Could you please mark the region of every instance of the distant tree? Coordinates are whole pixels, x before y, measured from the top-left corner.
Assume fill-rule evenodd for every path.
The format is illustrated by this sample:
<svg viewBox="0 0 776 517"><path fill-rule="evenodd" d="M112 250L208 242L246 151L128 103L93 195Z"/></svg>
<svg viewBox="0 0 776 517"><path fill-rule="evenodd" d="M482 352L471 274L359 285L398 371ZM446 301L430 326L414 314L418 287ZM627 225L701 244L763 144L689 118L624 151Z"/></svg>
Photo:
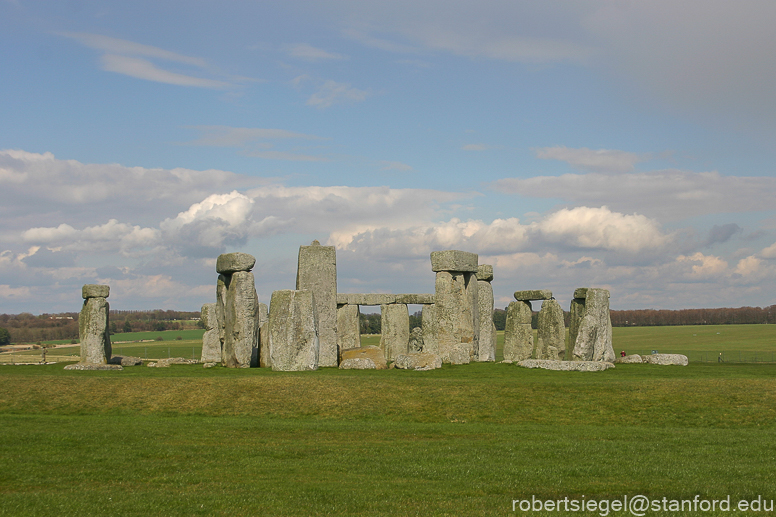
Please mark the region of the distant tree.
<svg viewBox="0 0 776 517"><path fill-rule="evenodd" d="M124 324L122 330L125 334L126 333L132 332L132 326L130 323L129 319L124 320Z"/></svg>
<svg viewBox="0 0 776 517"><path fill-rule="evenodd" d="M413 314L409 316L409 326L410 330L417 327L422 327L422 311L418 311Z"/></svg>
<svg viewBox="0 0 776 517"><path fill-rule="evenodd" d="M11 343L11 337L10 333L7 329L0 327L0 346L10 345Z"/></svg>
<svg viewBox="0 0 776 517"><path fill-rule="evenodd" d="M153 330L156 331L162 331L167 330L167 326L166 322L162 321L156 321L153 325Z"/></svg>
<svg viewBox="0 0 776 517"><path fill-rule="evenodd" d="M506 320L506 310L498 309L494 309L493 315L493 319L496 329L497 330L501 331L505 330Z"/></svg>

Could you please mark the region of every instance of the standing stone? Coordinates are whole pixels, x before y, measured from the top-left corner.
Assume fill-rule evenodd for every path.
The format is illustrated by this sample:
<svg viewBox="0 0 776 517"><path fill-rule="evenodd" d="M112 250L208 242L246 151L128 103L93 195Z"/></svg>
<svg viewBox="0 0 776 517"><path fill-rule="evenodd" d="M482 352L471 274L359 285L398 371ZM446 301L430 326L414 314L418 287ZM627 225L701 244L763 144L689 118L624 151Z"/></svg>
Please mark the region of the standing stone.
<svg viewBox="0 0 776 517"><path fill-rule="evenodd" d="M493 320L494 300L493 289L491 283L493 276L493 267L490 265L482 265L478 266L477 279L478 308L479 316L479 326L478 353L475 359L480 362L491 362L495 361L496 342L497 337L496 328Z"/></svg>
<svg viewBox="0 0 776 517"><path fill-rule="evenodd" d="M436 347L444 363L465 364L470 362L472 357L476 357L478 352L478 337L479 317L476 273L478 269L478 256L472 253L455 250L446 250L431 253L432 270L436 272L435 289L435 315Z"/></svg>
<svg viewBox="0 0 776 517"><path fill-rule="evenodd" d="M573 360L574 358L574 349L581 321L584 316L585 308L585 298L573 298L570 305L569 332L566 357Z"/></svg>
<svg viewBox="0 0 776 517"><path fill-rule="evenodd" d="M518 301L510 303L507 309L507 313L504 340L504 361L511 362L517 362L531 358L534 346L533 331L531 327L532 311L532 307L530 301Z"/></svg>
<svg viewBox="0 0 776 517"><path fill-rule="evenodd" d="M271 367L275 371L293 371L316 370L319 364L319 351L318 320L313 292L306 290L281 290L273 292L271 299L268 324L269 330L269 342Z"/></svg>
<svg viewBox="0 0 776 517"><path fill-rule="evenodd" d="M225 325L225 337L222 352L222 361L224 366L231 367L246 368L258 365L259 327L259 303L255 288L253 273L248 271L239 271L231 274L227 291L224 311Z"/></svg>
<svg viewBox="0 0 776 517"><path fill-rule="evenodd" d="M409 315L407 305L401 304L389 304L387 305L381 305L381 333L380 346L384 353L387 361L394 361L397 356L408 352L409 334Z"/></svg>
<svg viewBox="0 0 776 517"><path fill-rule="evenodd" d="M298 267L296 283L296 290L310 290L314 295L318 317L318 328L320 344L319 367L334 367L338 366L337 331L337 286L336 253L334 246L322 246L316 239L310 246L300 246L298 260Z"/></svg>
<svg viewBox="0 0 776 517"><path fill-rule="evenodd" d="M414 327L410 332L408 351L411 354L419 353L423 353L424 351L423 331L421 327Z"/></svg>
<svg viewBox="0 0 776 517"><path fill-rule="evenodd" d="M225 315L226 297L228 289L228 286L231 275L227 276L219 273L216 289L216 318L219 325L218 329L219 333L220 347L222 351L225 338Z"/></svg>
<svg viewBox="0 0 776 517"><path fill-rule="evenodd" d="M339 305L337 311L337 327L338 349L338 355L341 355L341 351L347 349L361 347L360 336L360 311L358 305Z"/></svg>
<svg viewBox="0 0 776 517"><path fill-rule="evenodd" d="M588 288L584 300L584 315L579 323L573 354L575 360L587 360L613 362L615 358L612 341L612 328L609 307L609 291L605 289Z"/></svg>
<svg viewBox="0 0 776 517"><path fill-rule="evenodd" d="M435 320L435 316L434 312L435 308L434 304L422 305L421 317L424 351L439 355L436 337Z"/></svg>
<svg viewBox="0 0 776 517"><path fill-rule="evenodd" d="M202 305L201 314L201 319L204 325L205 329L202 340L202 349L201 360L203 363L214 362L220 362L222 357L221 342L219 335L221 325L217 318L217 303L210 303Z"/></svg>
<svg viewBox="0 0 776 517"><path fill-rule="evenodd" d="M109 286L88 284L82 287L83 306L79 316L80 356L80 363L106 365L112 354L109 331L109 305L106 299L109 295Z"/></svg>
<svg viewBox="0 0 776 517"><path fill-rule="evenodd" d="M259 303L259 366L263 368L271 367L271 363L269 346L268 315L268 306L263 303Z"/></svg>
<svg viewBox="0 0 776 517"><path fill-rule="evenodd" d="M535 359L554 360L564 360L566 351L564 316L563 311L559 303L554 299L544 300L538 316L538 325L537 340L535 354Z"/></svg>

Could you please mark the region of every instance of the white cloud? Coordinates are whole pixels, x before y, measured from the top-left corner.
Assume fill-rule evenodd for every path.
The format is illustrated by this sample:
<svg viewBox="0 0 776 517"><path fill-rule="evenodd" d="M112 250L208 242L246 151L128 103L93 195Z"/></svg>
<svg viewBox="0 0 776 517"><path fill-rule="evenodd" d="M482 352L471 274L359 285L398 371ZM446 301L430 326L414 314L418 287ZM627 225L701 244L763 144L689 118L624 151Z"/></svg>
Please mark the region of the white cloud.
<svg viewBox="0 0 776 517"><path fill-rule="evenodd" d="M219 79L209 78L168 70L153 62L149 59L166 62L171 62L192 67L200 74L204 72L209 75L214 75L214 71L203 58L184 55L159 48L130 41L96 34L61 32L59 35L75 40L87 47L104 52L101 58L103 70L129 76L134 78L174 85L215 89L223 89L233 86L232 82L251 81L247 78L229 77L229 82Z"/></svg>
<svg viewBox="0 0 776 517"><path fill-rule="evenodd" d="M745 277L751 277L760 274L764 265L761 259L754 256L749 256L742 259L736 264L735 273L739 274Z"/></svg>
<svg viewBox="0 0 776 517"><path fill-rule="evenodd" d="M309 97L306 104L321 109L330 107L335 104L361 102L365 100L370 94L368 91L355 88L347 83L339 83L332 80L326 80L313 95Z"/></svg>
<svg viewBox="0 0 776 517"><path fill-rule="evenodd" d="M727 274L728 263L724 260L716 256L706 255L700 252L697 252L690 256L681 255L677 257L676 262L691 264L691 276L699 278L719 277Z"/></svg>
<svg viewBox="0 0 776 517"><path fill-rule="evenodd" d="M160 242L160 232L153 228L143 228L118 222L116 219L112 219L102 225L87 227L82 230L78 230L67 224L61 224L56 227L39 227L31 228L22 233L22 237L25 242L38 244L59 245L62 250L75 251L118 251L125 255L130 255L157 246Z"/></svg>
<svg viewBox="0 0 776 517"><path fill-rule="evenodd" d="M583 248L594 248L631 253L660 249L668 243L670 238L662 232L657 222L642 215L636 214L630 215L613 212L604 206L599 208L581 207L570 209L562 209L552 214L537 225L544 238L556 242L562 242Z"/></svg>
<svg viewBox="0 0 776 517"><path fill-rule="evenodd" d="M329 52L319 48L314 47L308 44L302 43L287 46L285 50L290 56L310 61L333 60L343 60L348 58L341 54Z"/></svg>
<svg viewBox="0 0 776 517"><path fill-rule="evenodd" d="M620 174L614 180L611 175L597 173L581 174L566 174L559 176L540 176L529 178L507 178L492 182L491 187L497 191L531 197L561 199L574 204L605 205L619 211L634 211L652 216L664 221L714 213L725 213L771 211L776 193L776 178L765 177L724 176L716 172L697 172L678 170L662 170L656 171Z"/></svg>
<svg viewBox="0 0 776 517"><path fill-rule="evenodd" d="M535 149L537 157L541 159L551 159L565 161L575 168L604 173L619 173L632 171L636 163L647 160L649 155L641 155L624 151L603 149L593 150L586 148L568 148L564 146L554 146Z"/></svg>
<svg viewBox="0 0 776 517"><path fill-rule="evenodd" d="M6 284L4 285L0 285L0 298L12 301L23 299L28 299L32 297L32 292L30 288L25 286L19 287L12 287Z"/></svg>

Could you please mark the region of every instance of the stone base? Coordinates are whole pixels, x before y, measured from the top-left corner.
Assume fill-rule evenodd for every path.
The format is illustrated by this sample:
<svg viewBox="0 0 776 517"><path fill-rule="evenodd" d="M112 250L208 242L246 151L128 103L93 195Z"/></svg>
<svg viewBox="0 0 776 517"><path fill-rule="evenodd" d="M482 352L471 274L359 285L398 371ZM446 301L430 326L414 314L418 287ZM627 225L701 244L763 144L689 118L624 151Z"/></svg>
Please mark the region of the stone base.
<svg viewBox="0 0 776 517"><path fill-rule="evenodd" d="M366 346L342 350L341 353L341 359L342 363L351 359L367 359L371 361L376 369L387 369L388 367L383 351L380 347L374 346Z"/></svg>
<svg viewBox="0 0 776 517"><path fill-rule="evenodd" d="M603 371L610 368L615 368L614 364L610 362L592 361L558 361L548 360L528 359L515 363L519 366L526 368L539 368L551 370L566 371L585 371L589 372L596 371Z"/></svg>
<svg viewBox="0 0 776 517"><path fill-rule="evenodd" d="M343 360L339 365L339 369L357 369L361 370L368 369L376 369L375 362L371 359L364 357L356 357Z"/></svg>
<svg viewBox="0 0 776 517"><path fill-rule="evenodd" d="M64 370L123 370L123 367L121 365L111 364L97 364L79 363L64 366Z"/></svg>
<svg viewBox="0 0 776 517"><path fill-rule="evenodd" d="M687 366L689 362L687 357L685 355L677 354L653 354L651 355L643 355L641 356L644 363L663 365L676 365Z"/></svg>
<svg viewBox="0 0 776 517"><path fill-rule="evenodd" d="M168 367L172 364L196 364L200 361L193 359L187 359L180 357L175 358L170 358L158 360L157 362L152 362L147 364L148 367Z"/></svg>
<svg viewBox="0 0 776 517"><path fill-rule="evenodd" d="M641 355L635 354L631 354L633 355L628 355L624 357L620 357L615 360L615 363L622 364L639 364L644 362Z"/></svg>
<svg viewBox="0 0 776 517"><path fill-rule="evenodd" d="M114 356L109 359L108 364L114 365L129 366L141 366L143 362L142 358L137 357L123 356Z"/></svg>
<svg viewBox="0 0 776 517"><path fill-rule="evenodd" d="M402 354L397 357L394 363L394 367L400 369L406 369L420 371L442 368L442 360L438 355L431 353L424 353L414 354Z"/></svg>

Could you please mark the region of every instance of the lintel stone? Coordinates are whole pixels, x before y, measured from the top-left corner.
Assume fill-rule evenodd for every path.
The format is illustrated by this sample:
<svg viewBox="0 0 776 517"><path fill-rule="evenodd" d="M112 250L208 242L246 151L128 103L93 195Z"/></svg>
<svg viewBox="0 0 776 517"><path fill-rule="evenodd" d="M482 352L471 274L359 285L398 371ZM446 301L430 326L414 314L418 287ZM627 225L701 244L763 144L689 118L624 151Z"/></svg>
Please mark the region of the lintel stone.
<svg viewBox="0 0 776 517"><path fill-rule="evenodd" d="M396 303L403 304L417 304L426 305L435 303L435 294L396 294Z"/></svg>
<svg viewBox="0 0 776 517"><path fill-rule="evenodd" d="M110 285L87 284L82 287L82 298L86 299L91 298L108 298L110 290Z"/></svg>
<svg viewBox="0 0 776 517"><path fill-rule="evenodd" d="M218 255L216 266L216 271L220 274L229 274L240 271L250 271L255 264L256 260L252 255L246 253L236 252Z"/></svg>
<svg viewBox="0 0 776 517"><path fill-rule="evenodd" d="M524 290L522 291L516 291L514 294L514 298L518 301L548 300L552 298L552 292L549 290Z"/></svg>
<svg viewBox="0 0 776 517"><path fill-rule="evenodd" d="M477 272L477 279L479 280L491 282L494 278L493 271L493 265L479 265Z"/></svg>
<svg viewBox="0 0 776 517"><path fill-rule="evenodd" d="M579 288L575 289L573 297L576 299L585 299L587 296L587 292L589 288ZM608 290L607 293L608 295Z"/></svg>
<svg viewBox="0 0 776 517"><path fill-rule="evenodd" d="M476 273L478 269L478 254L456 250L445 250L443 251L436 251L431 253L431 259L432 271L437 272L443 271L460 272L467 272Z"/></svg>

